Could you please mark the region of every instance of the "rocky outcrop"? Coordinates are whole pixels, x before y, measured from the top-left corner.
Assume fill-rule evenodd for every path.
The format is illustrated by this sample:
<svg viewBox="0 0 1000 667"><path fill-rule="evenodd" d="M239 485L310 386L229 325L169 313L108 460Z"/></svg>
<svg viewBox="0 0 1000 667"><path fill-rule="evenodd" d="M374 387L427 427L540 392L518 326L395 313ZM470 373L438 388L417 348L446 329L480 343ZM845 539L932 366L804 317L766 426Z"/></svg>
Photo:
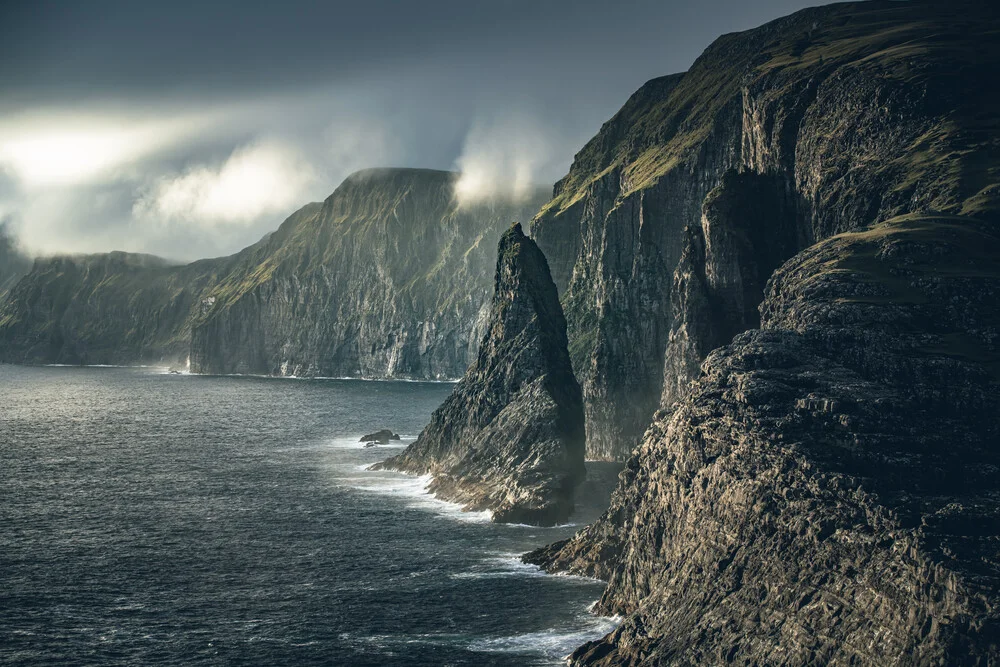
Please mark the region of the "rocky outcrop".
<svg viewBox="0 0 1000 667"><path fill-rule="evenodd" d="M749 31L719 37L686 73L653 80L643 86L577 155L568 175L556 185L554 197L532 222L532 234L549 260L565 307L573 362L584 388L589 458L622 459L633 449L656 410L679 399L706 353L739 331L754 326L765 274L794 253L833 234L861 229L903 213L933 211L997 220L1000 214L995 158L1000 150L997 89L986 84L1000 67L996 13L984 2L894 2L845 3L805 10Z"/></svg>
<svg viewBox="0 0 1000 667"><path fill-rule="evenodd" d="M378 444L387 444L392 440L398 441L402 438L388 429L381 429L378 431L364 435L360 438L359 442Z"/></svg>
<svg viewBox="0 0 1000 667"><path fill-rule="evenodd" d="M461 207L453 195L457 173L416 169L376 169L351 175L326 201L287 221L203 299L203 311L194 323L190 362L194 372L318 376L351 376L432 379L459 378L475 356L489 306L494 247L510 220L531 216L546 197L541 191L519 203L496 201Z"/></svg>
<svg viewBox="0 0 1000 667"><path fill-rule="evenodd" d="M1000 661L1000 447L1000 236L995 225L960 217L904 216L864 231L835 236L796 255L772 276L761 309L761 328L744 333L709 355L696 382L674 409L660 412L625 469L607 514L573 538L527 556L548 569L587 573L610 581L597 610L626 617L615 633L578 649L570 662L581 665L694 664L993 664Z"/></svg>
<svg viewBox="0 0 1000 667"><path fill-rule="evenodd" d="M564 317L544 255L516 223L499 241L494 294L485 333L477 357L448 399L438 408L417 441L400 454L375 467L434 476L429 489L439 497L464 504L468 510L490 510L494 521L551 525L565 521L572 512L574 488L585 478L582 394L570 365Z"/></svg>
<svg viewBox="0 0 1000 667"><path fill-rule="evenodd" d="M707 195L703 203L700 224L686 229L684 246L673 279L671 298L673 321L664 358L662 405L669 406L683 396L690 381L697 377L700 364L710 351L727 343L738 333L760 326L758 308L766 281L775 269L803 243L794 224L794 202L788 199L779 178L769 174L729 171L724 174L721 183Z"/></svg>

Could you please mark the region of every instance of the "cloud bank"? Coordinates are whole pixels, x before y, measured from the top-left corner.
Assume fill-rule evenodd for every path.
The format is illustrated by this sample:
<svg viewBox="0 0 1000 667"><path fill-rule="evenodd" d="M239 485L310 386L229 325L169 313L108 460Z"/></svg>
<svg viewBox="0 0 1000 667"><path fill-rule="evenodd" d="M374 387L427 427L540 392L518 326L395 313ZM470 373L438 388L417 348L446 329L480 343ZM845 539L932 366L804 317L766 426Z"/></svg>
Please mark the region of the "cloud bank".
<svg viewBox="0 0 1000 667"><path fill-rule="evenodd" d="M522 200L530 196L565 159L565 152L556 149L554 131L546 129L536 117L517 111L503 116L479 118L474 122L465 139L462 152L455 162L455 169L462 174L456 184L456 195L461 205L469 205L485 200L499 198Z"/></svg>
<svg viewBox="0 0 1000 667"><path fill-rule="evenodd" d="M131 211L137 218L165 224L178 223L200 226L233 225L244 226L264 216L274 216L304 203L307 195L318 179L315 169L295 147L272 140L262 140L238 148L219 167L196 166L180 174L163 177L139 196Z"/></svg>

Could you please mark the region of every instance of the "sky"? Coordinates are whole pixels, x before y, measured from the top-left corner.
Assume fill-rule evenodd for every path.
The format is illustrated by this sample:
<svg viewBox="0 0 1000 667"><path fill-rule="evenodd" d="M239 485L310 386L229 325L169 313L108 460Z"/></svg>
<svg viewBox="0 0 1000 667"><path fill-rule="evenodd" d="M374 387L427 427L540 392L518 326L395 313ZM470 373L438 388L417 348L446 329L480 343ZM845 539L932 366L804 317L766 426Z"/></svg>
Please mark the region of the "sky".
<svg viewBox="0 0 1000 667"><path fill-rule="evenodd" d="M303 204L324 199L352 171L379 165L461 170L462 196L517 195L533 184L550 184L564 176L577 152L641 84L653 77L686 70L703 49L720 34L747 29L819 2L792 0L572 0L434 0L411 2L381 0L256 2L251 0L140 2L132 0L6 0L0 4L0 219L32 254L121 250L152 253L180 261L232 253L262 237Z"/></svg>

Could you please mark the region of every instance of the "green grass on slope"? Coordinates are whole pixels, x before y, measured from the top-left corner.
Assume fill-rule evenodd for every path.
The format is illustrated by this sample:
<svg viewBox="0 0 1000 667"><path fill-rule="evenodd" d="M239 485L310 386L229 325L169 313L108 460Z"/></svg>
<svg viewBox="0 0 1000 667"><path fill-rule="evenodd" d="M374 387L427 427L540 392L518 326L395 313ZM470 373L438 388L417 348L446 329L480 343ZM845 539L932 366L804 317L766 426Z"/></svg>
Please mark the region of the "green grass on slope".
<svg viewBox="0 0 1000 667"><path fill-rule="evenodd" d="M768 96L776 99L817 76L830 76L839 68L872 68L878 78L914 82L928 75L928 63L960 69L977 64L982 67L984 92L993 86L989 63L997 64L998 24L963 18L963 8L944 4L874 2L842 4L804 11L748 32L721 36L696 61L690 70L669 87L657 79L644 86L579 154L556 195L541 211L559 214L583 198L589 186L613 170L621 168L625 194L652 186L665 174L695 154L711 132L725 105L739 103L744 89L765 78L769 83ZM991 108L980 118L970 117L968 109L958 112L962 127L942 126L897 167L907 174L901 188L927 177L947 158L953 158L944 168L963 173L945 174L943 178L964 179L962 190L983 193L965 202L964 214L980 214L995 207L996 198L988 188L1000 181L995 165L999 146L996 108ZM955 150L976 155L956 161Z"/></svg>

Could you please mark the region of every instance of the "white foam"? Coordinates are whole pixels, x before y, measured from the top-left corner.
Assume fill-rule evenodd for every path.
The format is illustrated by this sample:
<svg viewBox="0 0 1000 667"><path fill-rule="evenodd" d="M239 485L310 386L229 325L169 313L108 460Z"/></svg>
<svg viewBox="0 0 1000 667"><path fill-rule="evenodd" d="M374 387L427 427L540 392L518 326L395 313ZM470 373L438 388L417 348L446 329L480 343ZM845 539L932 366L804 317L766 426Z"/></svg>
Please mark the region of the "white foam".
<svg viewBox="0 0 1000 667"><path fill-rule="evenodd" d="M376 444L370 447L365 447L370 443L361 442L362 434L333 438L325 442L327 447L338 449L398 449L406 446L412 443L416 439L410 436L400 436L400 440L396 441L391 441L386 444Z"/></svg>
<svg viewBox="0 0 1000 667"><path fill-rule="evenodd" d="M199 375L214 377L244 377L270 379L301 380L314 381L341 381L364 382L407 383L438 384L457 384L461 379L423 379L341 376L316 376L306 375L302 376L292 375L245 373L195 373ZM72 366L67 364L48 364L52 366ZM125 367L146 367L144 366L121 366Z"/></svg>
<svg viewBox="0 0 1000 667"><path fill-rule="evenodd" d="M419 477L390 471L367 471L364 477L354 477L342 479L347 485L360 490L404 499L407 507L426 510L447 518L470 523L489 523L493 514L489 511L464 511L461 505L436 498L427 489L433 478L430 474Z"/></svg>
<svg viewBox="0 0 1000 667"><path fill-rule="evenodd" d="M599 639L616 629L621 622L621 617L596 617L588 614L580 619L580 624L571 629L555 628L532 633L477 641L470 645L471 650L487 652L522 653L541 653L547 657L555 659L565 658L574 650L586 642Z"/></svg>
<svg viewBox="0 0 1000 667"><path fill-rule="evenodd" d="M553 574L549 574L536 565L522 562L520 554L503 553L483 560L483 566L472 571L452 574L451 577L455 579L482 579L512 577L544 577L555 576L575 582L591 585L595 583L602 584L606 583L594 578L561 572Z"/></svg>
<svg viewBox="0 0 1000 667"><path fill-rule="evenodd" d="M145 369L164 370L168 368L163 366L139 364L124 365L122 364L65 364L54 363L50 364L42 364L46 367L62 367L85 368L134 368Z"/></svg>
<svg viewBox="0 0 1000 667"><path fill-rule="evenodd" d="M482 579L516 577L543 577L547 574L537 566L521 562L520 557L514 554L488 558L483 561L485 567L468 572L453 573L450 578L459 579Z"/></svg>

